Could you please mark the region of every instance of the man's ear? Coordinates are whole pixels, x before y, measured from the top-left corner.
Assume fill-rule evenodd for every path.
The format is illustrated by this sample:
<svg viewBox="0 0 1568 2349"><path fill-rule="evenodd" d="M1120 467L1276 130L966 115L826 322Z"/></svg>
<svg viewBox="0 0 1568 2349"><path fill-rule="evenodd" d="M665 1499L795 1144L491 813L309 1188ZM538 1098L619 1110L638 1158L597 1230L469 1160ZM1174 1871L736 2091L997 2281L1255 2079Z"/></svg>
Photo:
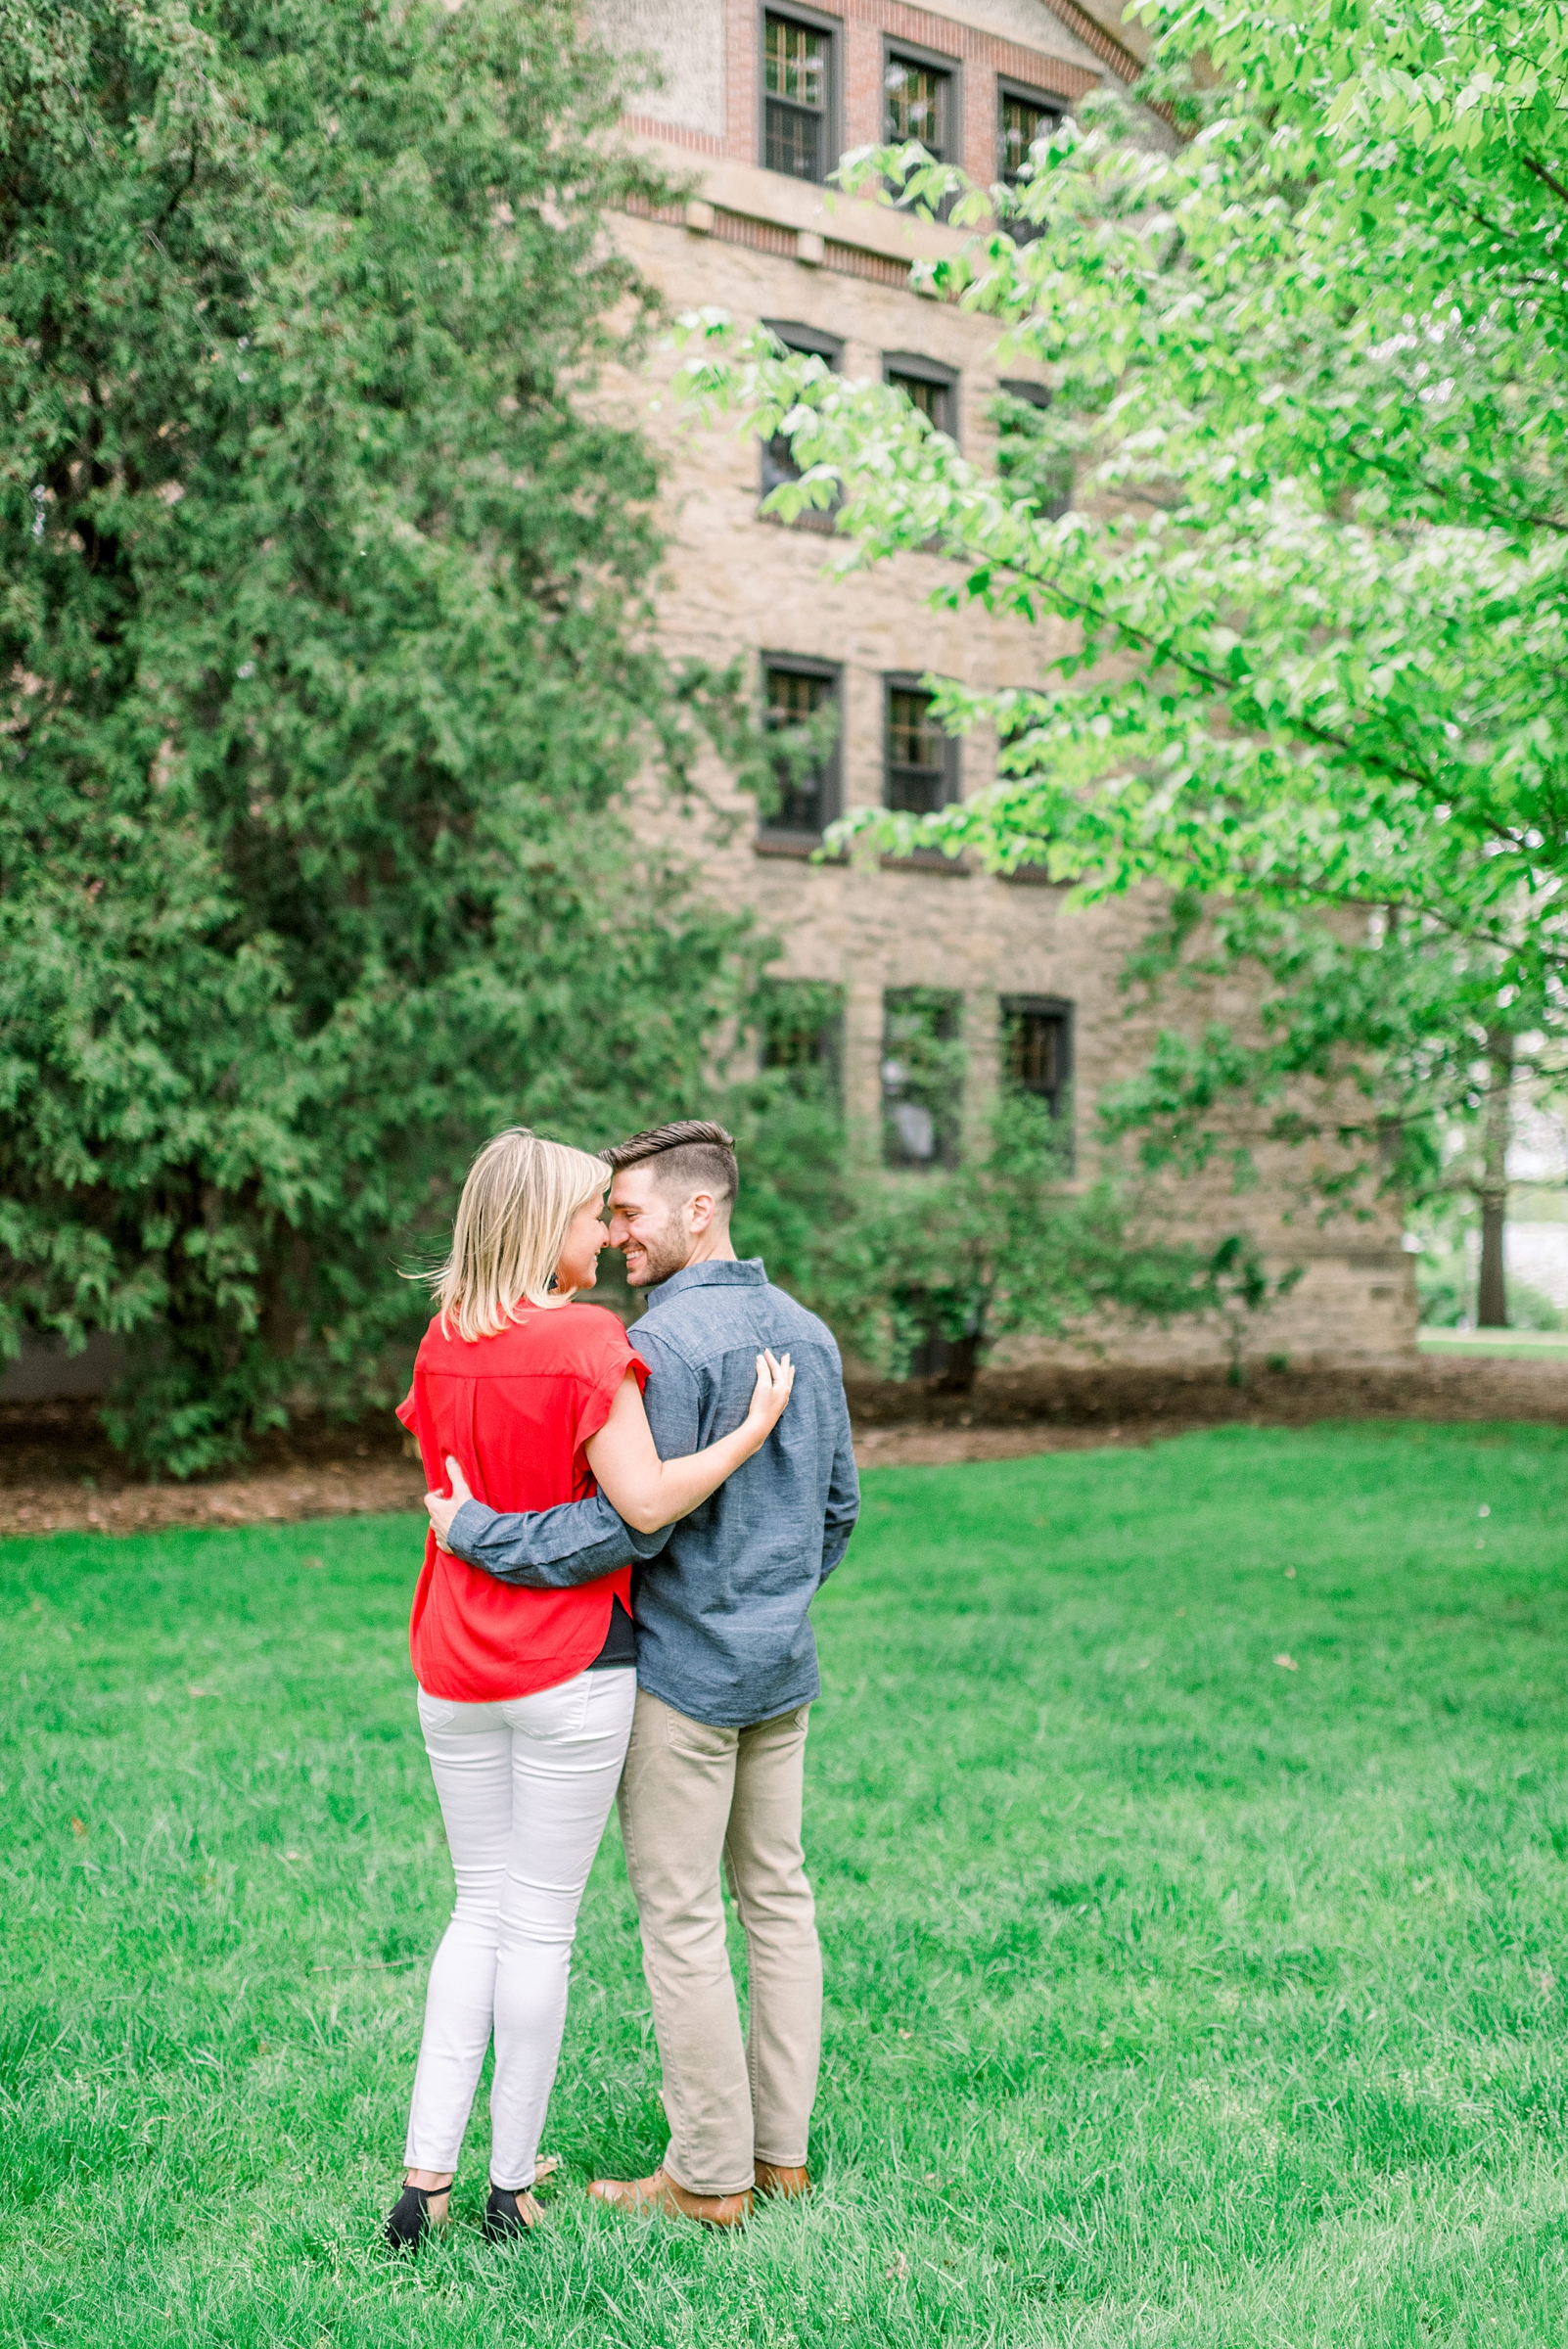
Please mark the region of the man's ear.
<svg viewBox="0 0 1568 2349"><path fill-rule="evenodd" d="M714 1195L700 1190L687 1203L691 1231L694 1237L710 1228L715 1215L716 1203Z"/></svg>

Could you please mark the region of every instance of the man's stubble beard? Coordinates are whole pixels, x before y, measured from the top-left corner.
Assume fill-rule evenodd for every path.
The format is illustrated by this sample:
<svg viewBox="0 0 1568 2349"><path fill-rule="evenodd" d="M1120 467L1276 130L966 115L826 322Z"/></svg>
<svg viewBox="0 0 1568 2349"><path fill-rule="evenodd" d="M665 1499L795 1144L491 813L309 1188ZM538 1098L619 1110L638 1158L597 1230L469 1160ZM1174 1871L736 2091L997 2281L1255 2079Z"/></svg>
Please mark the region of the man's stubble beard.
<svg viewBox="0 0 1568 2349"><path fill-rule="evenodd" d="M627 1269L627 1285L643 1289L659 1285L674 1273L684 1268L690 1260L690 1244L682 1242L678 1236L672 1235L657 1242L643 1240L644 1258L640 1276L633 1278L628 1265Z"/></svg>

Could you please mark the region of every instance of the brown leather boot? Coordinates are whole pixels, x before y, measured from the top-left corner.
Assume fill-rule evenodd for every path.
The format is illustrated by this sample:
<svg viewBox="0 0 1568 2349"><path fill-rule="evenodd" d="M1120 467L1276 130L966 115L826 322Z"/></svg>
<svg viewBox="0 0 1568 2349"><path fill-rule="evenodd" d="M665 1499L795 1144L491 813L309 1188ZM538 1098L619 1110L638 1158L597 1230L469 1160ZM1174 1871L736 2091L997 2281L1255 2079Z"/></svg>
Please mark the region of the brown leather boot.
<svg viewBox="0 0 1568 2349"><path fill-rule="evenodd" d="M589 2196L618 2209L634 2214L660 2212L668 2216L682 2217L713 2228L731 2228L745 2223L753 2211L752 2190L720 2196L696 2194L683 2188L661 2167L650 2177L635 2181L594 2180L586 2189Z"/></svg>
<svg viewBox="0 0 1568 2349"><path fill-rule="evenodd" d="M811 2182L807 2166L780 2166L759 2159L755 2166L755 2191L759 2196L790 2199L802 2197L810 2190Z"/></svg>

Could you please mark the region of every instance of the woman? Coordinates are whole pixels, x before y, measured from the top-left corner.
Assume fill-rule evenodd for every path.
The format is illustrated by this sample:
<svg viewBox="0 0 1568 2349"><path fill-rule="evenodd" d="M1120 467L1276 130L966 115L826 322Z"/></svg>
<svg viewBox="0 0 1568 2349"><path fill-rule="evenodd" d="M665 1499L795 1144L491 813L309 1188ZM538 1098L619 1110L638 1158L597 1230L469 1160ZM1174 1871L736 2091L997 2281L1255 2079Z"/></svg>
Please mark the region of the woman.
<svg viewBox="0 0 1568 2349"><path fill-rule="evenodd" d="M432 1967L407 2140L405 2189L384 2229L393 2250L412 2249L432 2223L441 2223L486 2045L495 2036L488 2234L521 2234L540 2216L530 2189L561 2039L577 1909L624 1760L635 1695L628 1566L574 1589L531 1590L497 1582L438 1545L430 1535L409 1630L421 1721L453 1861L457 1903ZM649 1532L690 1513L763 1443L787 1405L794 1374L788 1358L759 1357L752 1405L742 1426L699 1454L660 1462L640 1397L646 1370L612 1313L575 1300L595 1282L608 1173L600 1160L515 1128L494 1138L475 1160L459 1203L450 1257L435 1282L440 1310L423 1339L400 1420L417 1432L429 1483L447 1489L448 1460L476 1495L501 1510L541 1509L602 1490L626 1522Z"/></svg>

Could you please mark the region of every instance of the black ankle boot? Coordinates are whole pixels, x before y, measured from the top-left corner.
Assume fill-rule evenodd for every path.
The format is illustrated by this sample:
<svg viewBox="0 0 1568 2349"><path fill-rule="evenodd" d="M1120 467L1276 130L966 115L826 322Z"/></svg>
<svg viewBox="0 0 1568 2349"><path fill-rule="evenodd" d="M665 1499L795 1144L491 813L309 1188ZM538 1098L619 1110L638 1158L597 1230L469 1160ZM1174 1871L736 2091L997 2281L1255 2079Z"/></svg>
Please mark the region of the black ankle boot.
<svg viewBox="0 0 1568 2349"><path fill-rule="evenodd" d="M518 2191L499 2188L491 2185L483 2225L486 2237L494 2242L514 2241L531 2233L530 2227L520 2211Z"/></svg>
<svg viewBox="0 0 1568 2349"><path fill-rule="evenodd" d="M426 2189L407 2186L384 2224L383 2234L388 2249L394 2255L410 2254L415 2251L431 2230L430 2204L434 2193L446 2193L450 2188Z"/></svg>

